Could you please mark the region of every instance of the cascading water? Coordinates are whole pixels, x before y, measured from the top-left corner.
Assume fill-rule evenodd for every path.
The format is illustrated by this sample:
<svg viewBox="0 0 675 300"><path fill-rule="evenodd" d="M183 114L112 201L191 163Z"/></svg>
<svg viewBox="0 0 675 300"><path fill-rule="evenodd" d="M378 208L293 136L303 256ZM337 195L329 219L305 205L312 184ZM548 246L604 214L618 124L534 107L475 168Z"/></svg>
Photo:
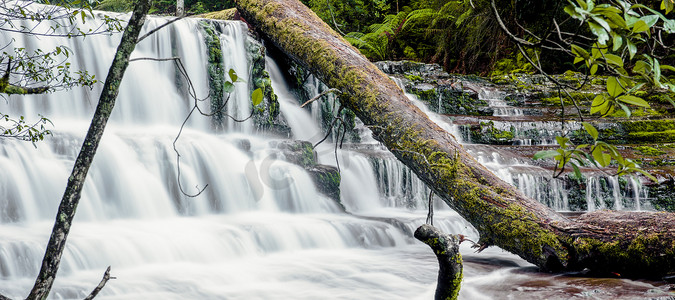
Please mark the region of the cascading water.
<svg viewBox="0 0 675 300"><path fill-rule="evenodd" d="M599 172L586 174L582 180L573 180L551 179L551 171L538 166L533 166L530 161L497 146L470 144L470 133L460 130L467 126L458 126L447 122L445 118L433 112L415 95L406 93L413 103L429 116L431 120L455 136L476 159L503 180L517 187L526 195L558 211L581 210L591 211L602 208L639 210L643 208L641 201L647 193L646 188L637 180L631 177L621 180ZM503 93L493 88L479 88L478 99L487 101L495 110L495 116L504 117L512 121L489 120L489 125L498 130L511 132L514 137L514 143L520 146L543 145L556 145L555 137L563 132L560 122L546 121L529 121L515 120L523 115L522 110L506 105ZM566 122L563 130L573 130L582 127L578 122ZM404 91L406 87L399 78L392 78Z"/></svg>
<svg viewBox="0 0 675 300"><path fill-rule="evenodd" d="M249 123L227 123L222 130L214 128L210 118L192 116L176 145L181 158L179 187L177 162L172 143L193 101L185 96L185 83L170 62L132 61L121 85L120 96L87 179L82 198L51 295L53 299L82 299L98 282L103 271L109 264L116 279L110 280L96 299L428 299L434 296L437 262L430 250L411 238L411 232L424 221L425 211L410 210L409 202L381 200L398 196L396 180L405 172L388 157L374 164L365 156L352 152L340 152L342 173L342 201L351 213L344 213L335 202L317 191L308 173L298 166L279 160L278 139L253 135ZM37 96L13 97L0 104L0 112L30 118L41 112L55 123L54 135L35 147L23 141L0 139L0 224L0 294L18 299L26 296L38 271L59 200L101 88L97 85L93 91L79 90ZM506 290L517 297L523 294L512 286L526 286L533 279L542 287L537 293L546 297L575 284L550 275L524 275L520 270L529 264L494 247L476 255L464 244L465 278L460 299L487 299L504 296ZM138 45L133 57L181 57L200 99L209 95L208 54L199 20L183 19L163 29ZM38 44L19 35L2 34L3 44L13 38L20 44L46 49L62 43L78 51L74 69L85 69L103 79L120 35L92 36L83 39L41 39ZM217 22L225 67L235 69L241 77L249 73L240 47L246 44L245 24L238 22ZM313 138L314 132L302 133L303 129L318 127L312 120L306 120L295 104L283 100L284 83L274 72L275 63L268 61L273 83L282 100L282 109L297 138ZM448 208L437 213L434 224L443 230L477 238L475 230ZM241 82L236 89L227 112L240 118L250 111L249 87ZM317 148L321 163L334 164L333 145ZM418 199L421 188L411 181L416 201L412 207L424 209L425 199ZM642 292L654 285L628 282L621 284ZM146 32L168 20L154 17L147 20ZM208 183L208 188L197 198L186 197L179 190L193 193ZM380 164L383 173L376 175L371 166ZM611 292L614 286L593 287ZM98 21L87 19L88 26L96 26ZM387 182L386 192L380 193L382 182Z"/></svg>
<svg viewBox="0 0 675 300"><path fill-rule="evenodd" d="M171 145L192 102L179 87L184 86L172 63L133 61L123 81L118 102L86 182L83 196L51 296L60 299L82 298L96 285L103 270L110 264L116 279L109 282L98 298L151 299L203 299L207 298L248 299L316 299L331 295L336 298L407 299L433 292L436 262L423 246L414 243L410 231L423 222L424 213L388 212L383 219L345 215L334 201L317 192L309 175L301 167L272 158L278 156L271 140L251 135L250 123L225 124L225 132L213 131L211 119L193 116L176 145L181 159L180 184L189 194L208 184L208 188L199 196L191 199L179 192L176 155ZM54 135L35 147L25 142L4 139L0 145L0 197L3 206L0 215L0 294L19 299L27 294L37 273L58 203L100 89L99 85L90 92L72 91L14 99L0 104L0 110L14 116L44 114L55 123ZM209 96L207 50L199 21L186 19L164 28L138 45L133 57L181 57L200 99ZM343 163L343 202L353 204L350 209L380 215L373 209L384 208L369 161L361 155ZM62 44L80 51L73 69L86 69L103 79L120 36L93 36L82 39L47 39L38 46L47 48ZM247 76L249 67L239 63L247 61L242 49L246 43L245 25L240 22L219 22L217 26L225 68L235 68L240 76ZM238 118L248 114L250 103L247 84L238 83L226 111ZM448 231L476 235L453 211L444 214L455 217L437 223ZM313 120L285 112L294 130L316 126ZM149 18L145 31L167 22L162 18ZM2 35L4 43L13 37L21 45L23 36ZM392 215L405 215L391 225ZM239 147L245 139L251 147ZM97 20L86 20L95 27Z"/></svg>

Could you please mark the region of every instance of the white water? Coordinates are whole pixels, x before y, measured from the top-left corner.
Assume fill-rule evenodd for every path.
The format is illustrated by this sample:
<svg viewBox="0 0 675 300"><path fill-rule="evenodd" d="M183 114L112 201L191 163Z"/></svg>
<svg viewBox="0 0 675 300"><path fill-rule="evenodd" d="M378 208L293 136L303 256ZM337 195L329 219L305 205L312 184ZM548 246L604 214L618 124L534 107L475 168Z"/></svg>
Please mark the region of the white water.
<svg viewBox="0 0 675 300"><path fill-rule="evenodd" d="M570 207L570 186L562 180L551 178L552 172L541 167L532 165L531 160L523 158L507 149L503 150L498 147L487 145L471 144L468 133L462 133L458 126L451 123L447 119L431 110L413 94L406 93L413 103L425 113L430 119L455 137L473 157L504 181L519 188L526 195L558 211L580 210L580 207ZM627 183L622 186L616 177L604 175L600 172L585 174L585 195L575 195L586 200L586 211L593 211L599 209L632 210L640 210L644 208L640 202L647 196L647 190L639 181L631 177L625 177ZM560 135L562 131L560 122L537 122L508 121L509 117L523 116L522 110L506 105L503 93L491 88L479 88L479 99L486 100L491 106L495 107L495 116L506 117L504 121L491 121L496 129L514 132L515 143L520 146L543 145L556 145L555 136ZM577 122L565 122L565 130L579 129L581 125ZM405 87L402 81L396 77L392 79L405 91ZM528 135L533 135L532 130L536 131L537 139L533 141Z"/></svg>
<svg viewBox="0 0 675 300"><path fill-rule="evenodd" d="M297 166L270 158L278 151L270 146L270 141L250 134L251 124L226 124L227 133L214 132L208 117L193 116L177 145L181 158L181 185L190 194L209 184L203 195L192 199L178 192L176 155L171 146L191 103L177 87L174 64L157 62L132 62L125 76L118 101L86 182L83 195L51 297L55 299L76 299L84 297L98 282L108 264L114 277L97 298L103 299L399 299L428 298L434 291L437 265L430 250L412 240L411 231L424 221L425 211L414 212L383 202L370 162L363 156L343 154L343 201L352 212L364 212L363 218L343 213L333 201L317 192L309 175ZM19 299L27 294L38 271L56 209L100 91L100 84L92 91L80 90L20 98L14 96L0 104L0 112L34 118L40 112L55 122L54 135L34 148L30 143L5 139L0 142L0 239L0 294ZM208 96L207 51L196 20L185 19L166 28L139 44L133 57L181 57L200 97ZM78 51L78 60L73 62L73 69L86 69L103 79L119 37L93 36L84 39L44 39L36 43L21 36L3 35L3 42L15 37L18 43L47 49L63 43ZM240 76L248 76L245 52L245 24L237 22L219 24L226 68L235 68ZM450 210L437 213L436 225L448 231L476 237L475 231ZM313 137L314 121L283 107L297 137ZM248 85L239 84L227 110L239 117L249 114ZM150 18L146 31L166 21L161 18ZM249 152L236 146L246 139L252 144ZM320 160L330 164L326 150L319 148ZM281 93L283 84L276 79L274 85Z"/></svg>
<svg viewBox="0 0 675 300"><path fill-rule="evenodd" d="M411 238L411 232L425 220L425 210L408 210L409 204L390 200L397 195L398 172L387 171L388 193L379 193L382 186L365 156L342 151L342 201L353 214L342 213L333 201L318 193L306 172L295 165L273 159L277 153L272 140L250 134L249 124L228 124L225 132L213 132L209 118L199 116L192 118L177 145L181 155L181 184L190 194L209 184L201 196L192 199L178 192L176 156L171 145L192 102L177 87L174 65L160 62L133 62L127 72L117 104L89 174L52 294L51 299L82 299L97 284L105 268L111 265L113 277L96 299L431 299L435 288L437 265L431 250ZM11 97L8 102L0 102L0 112L32 118L42 112L55 123L54 134L35 148L27 142L0 139L0 240L0 294L18 299L26 296L37 273L60 197L100 92L99 85L92 91L77 90L43 96ZM530 277L515 274L529 264L494 247L476 255L465 243L462 247L466 263L461 299L488 299L501 296ZM200 98L208 94L206 49L196 20L186 19L167 27L139 45L133 56L164 57L178 55L183 59ZM64 43L78 51L73 67L87 69L103 79L119 36L91 36L84 40L43 39L37 42L16 37L18 42L47 48ZM240 46L245 44L245 26L239 22L221 24L223 47L239 47L225 52L226 66L241 67ZM437 211L434 224L447 232L460 233L476 240L475 230L451 210ZM234 95L230 113L248 114L248 87L243 95ZM281 107L290 123L304 117L290 101ZM316 126L314 122L293 124L293 133ZM150 18L146 31L166 21L161 18ZM273 74L274 86L282 95L284 84ZM331 164L331 156L318 149L322 163ZM416 197L415 208L424 208L425 199ZM250 141L250 150L240 149L241 140ZM248 65L237 73L246 75Z"/></svg>

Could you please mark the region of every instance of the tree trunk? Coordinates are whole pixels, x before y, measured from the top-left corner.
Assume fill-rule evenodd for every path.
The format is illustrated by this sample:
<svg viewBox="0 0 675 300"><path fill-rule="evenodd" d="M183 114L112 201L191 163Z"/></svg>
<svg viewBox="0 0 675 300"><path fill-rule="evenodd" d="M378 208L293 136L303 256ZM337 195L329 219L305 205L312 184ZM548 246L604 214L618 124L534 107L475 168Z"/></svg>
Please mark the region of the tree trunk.
<svg viewBox="0 0 675 300"><path fill-rule="evenodd" d="M177 0L176 11L176 15L177 17L181 17L185 16L185 13L184 0Z"/></svg>
<svg viewBox="0 0 675 300"><path fill-rule="evenodd" d="M463 272L462 257L459 251L459 245L461 241L460 236L447 234L436 228L428 224L424 224L415 231L414 237L426 244L432 249L437 257L439 265L439 270L435 295L435 300L453 300L457 299L463 276Z"/></svg>
<svg viewBox="0 0 675 300"><path fill-rule="evenodd" d="M136 4L132 15L125 30L110 68L94 115L87 134L73 168L58 210L52 232L45 252L40 271L33 287L27 299L46 299L50 291L60 264L62 254L66 244L66 240L80 199L84 181L101 139L107 122L114 106L122 78L129 63L129 57L135 48L138 37L145 20L146 15L151 5L151 0L138 0Z"/></svg>
<svg viewBox="0 0 675 300"><path fill-rule="evenodd" d="M468 154L452 135L440 128L409 101L401 89L298 0L238 0L237 6L243 17L275 45L290 57L307 68L329 86L341 90L340 102L354 112L373 132L374 137L381 142L401 161L413 170L433 191L474 226L480 234L479 243L484 246L496 245L523 258L545 270L558 271L590 269L597 272L613 272L625 277L659 277L675 272L675 214L651 212L622 212L600 211L586 214L575 220L570 220L534 200L528 198L512 186L499 179Z"/></svg>

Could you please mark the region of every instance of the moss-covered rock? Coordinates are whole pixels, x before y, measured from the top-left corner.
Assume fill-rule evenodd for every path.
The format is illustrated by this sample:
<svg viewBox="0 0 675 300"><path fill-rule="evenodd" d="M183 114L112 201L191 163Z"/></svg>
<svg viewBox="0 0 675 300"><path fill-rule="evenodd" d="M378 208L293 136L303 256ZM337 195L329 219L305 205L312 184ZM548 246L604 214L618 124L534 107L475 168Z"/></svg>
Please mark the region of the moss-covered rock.
<svg viewBox="0 0 675 300"><path fill-rule="evenodd" d="M250 87L251 91L260 88L263 93L263 100L261 104L253 108L253 119L257 128L262 131L267 132L286 137L290 137L291 133L291 129L287 125L280 114L279 104L277 95L274 93L269 75L265 69L265 48L260 42L249 36L246 41L246 45L249 62L252 67L249 80L253 83Z"/></svg>
<svg viewBox="0 0 675 300"><path fill-rule="evenodd" d="M648 191L651 204L654 209L675 212L675 182L672 177L671 179L662 183L650 185Z"/></svg>
<svg viewBox="0 0 675 300"><path fill-rule="evenodd" d="M313 146L309 141L292 140L288 141L283 141L278 144L277 148L281 150L283 154L287 161L298 165L304 167L309 167L317 164L316 154L314 150Z"/></svg>
<svg viewBox="0 0 675 300"><path fill-rule="evenodd" d="M472 142L480 144L503 145L509 145L513 144L514 138L514 129L512 126L510 130L503 130L496 128L494 122L490 121L486 122L482 122L478 125L466 125L469 129L470 137Z"/></svg>
<svg viewBox="0 0 675 300"><path fill-rule="evenodd" d="M306 171L308 171L314 181L318 191L326 195L335 201L341 206L343 210L345 209L340 200L340 187L341 177L339 172L337 168L332 166L322 165L313 165L305 168Z"/></svg>
<svg viewBox="0 0 675 300"><path fill-rule="evenodd" d="M208 58L208 65L207 69L209 78L210 97L211 107L211 112L213 115L213 125L216 129L222 127L223 118L225 113L223 109L224 84L225 69L224 71L223 57L219 35L214 25L210 21L204 20L199 22L200 28L205 39Z"/></svg>

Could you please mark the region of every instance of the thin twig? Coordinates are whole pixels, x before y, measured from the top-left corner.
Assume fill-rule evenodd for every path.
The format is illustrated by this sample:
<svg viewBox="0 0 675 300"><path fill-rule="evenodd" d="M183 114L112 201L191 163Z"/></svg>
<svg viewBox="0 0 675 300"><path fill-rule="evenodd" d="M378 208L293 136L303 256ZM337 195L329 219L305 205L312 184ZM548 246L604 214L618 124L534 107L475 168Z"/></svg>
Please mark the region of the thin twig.
<svg viewBox="0 0 675 300"><path fill-rule="evenodd" d="M111 268L112 267L108 266L104 274L102 279L98 285L96 287L84 300L93 300L104 287L108 281L110 279L114 279L116 278L110 276L110 272Z"/></svg>
<svg viewBox="0 0 675 300"><path fill-rule="evenodd" d="M150 31L144 35L139 38L138 37L137 43L139 43L146 38L151 35L165 27L175 22L184 18L185 18L185 16L181 16L171 20L161 25Z"/></svg>
<svg viewBox="0 0 675 300"><path fill-rule="evenodd" d="M317 95L311 99L307 101L300 106L300 108L303 108L310 103L315 101L329 93L336 93L341 92L337 89L331 88Z"/></svg>

